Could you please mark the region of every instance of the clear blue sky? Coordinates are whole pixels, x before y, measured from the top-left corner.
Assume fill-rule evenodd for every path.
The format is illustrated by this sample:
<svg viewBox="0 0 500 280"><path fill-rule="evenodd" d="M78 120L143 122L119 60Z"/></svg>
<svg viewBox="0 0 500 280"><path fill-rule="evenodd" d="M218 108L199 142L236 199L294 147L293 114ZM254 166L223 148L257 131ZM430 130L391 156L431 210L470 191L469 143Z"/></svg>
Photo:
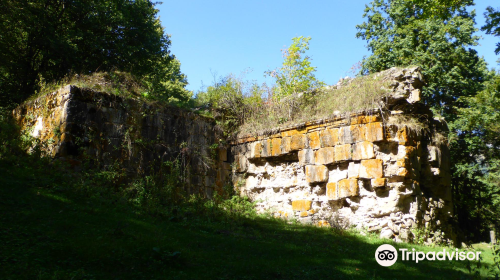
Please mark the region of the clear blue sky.
<svg viewBox="0 0 500 280"><path fill-rule="evenodd" d="M357 31L355 26L363 22L362 15L365 7L370 1L362 0L340 1L297 1L293 0L241 1L213 1L186 0L182 1L166 1L157 6L162 24L172 40L171 51L181 62L181 71L187 75L189 84L186 88L195 92L199 90L203 84L208 87L213 81L213 73L220 77L231 73L237 76L246 71L244 79L272 83L272 79L264 77L264 72L281 66L282 61L281 50L291 44L291 38L298 36L311 36L310 49L307 53L312 59L312 65L317 67L316 77L328 84L334 84L342 77L348 75L352 66L362 60L363 56L369 54L365 46L366 42L355 37ZM479 31L478 35L484 37L476 48L480 56L484 56L490 67L498 67L496 61L499 57L494 54L495 43L500 39ZM484 24L484 11L488 5L497 8L500 4L495 0L475 0L476 20L478 29Z"/></svg>

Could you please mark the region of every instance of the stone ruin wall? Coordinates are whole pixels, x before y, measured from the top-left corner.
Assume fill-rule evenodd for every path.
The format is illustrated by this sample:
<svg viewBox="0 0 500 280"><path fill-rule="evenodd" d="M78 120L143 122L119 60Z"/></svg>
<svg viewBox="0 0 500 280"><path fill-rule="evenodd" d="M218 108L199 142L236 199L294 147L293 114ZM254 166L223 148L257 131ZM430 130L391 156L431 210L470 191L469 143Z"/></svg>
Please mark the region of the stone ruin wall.
<svg viewBox="0 0 500 280"><path fill-rule="evenodd" d="M381 237L408 241L415 237L412 233L418 227L430 231L428 242L455 240L450 223L453 209L451 194L448 152L447 144L436 141L438 131L447 131L446 125L434 119L428 108L420 103L420 87L423 82L418 68L401 70L391 69L389 73L394 89L390 97L385 100L385 109L363 114L305 123L299 126L280 129L272 135L254 137L250 136L237 138L231 150L235 164L233 171L233 183L240 193L258 202L260 211L269 211L275 216L321 226L331 224L350 225L380 233ZM419 134L405 126L390 125L386 120L395 115L417 115L429 121L425 134Z"/></svg>
<svg viewBox="0 0 500 280"><path fill-rule="evenodd" d="M242 195L246 195L257 202L259 210L272 212L275 216L320 225L343 222L398 240L412 239L411 229L421 226L434 233L431 240L454 239L449 220L452 216L452 206L447 143L436 143L434 135L440 131L446 131L446 125L434 119L429 109L418 101L423 80L417 68L400 70L392 68L389 72L394 90L390 97L384 100L383 109L357 115L310 122L293 127L276 129L273 135L240 137L232 142L230 153L220 145L223 134L216 131L214 121L177 108L163 107L137 100L70 86L25 103L12 112L24 132L45 142L44 150L51 156L78 168L89 159L102 169L123 168L131 177L147 173L149 167L179 158L188 166L187 173L188 193L201 193L210 198L215 191L222 193L224 186L231 185ZM417 115L428 120L427 134L419 135L407 128L391 125L386 121L395 115Z"/></svg>
<svg viewBox="0 0 500 280"><path fill-rule="evenodd" d="M161 163L178 159L185 167L186 177L189 193L198 193L211 197L214 191L222 192L230 176L230 165L227 161L227 151L223 148L218 148L222 133L216 132L214 121L175 107L163 107L130 98L125 98L68 85L54 92L25 103L14 110L13 115L24 132L39 139L45 144L43 149L48 155L70 164L77 169L85 163L91 163L102 170L112 170L118 168L125 171L129 178L139 175L147 174Z"/></svg>

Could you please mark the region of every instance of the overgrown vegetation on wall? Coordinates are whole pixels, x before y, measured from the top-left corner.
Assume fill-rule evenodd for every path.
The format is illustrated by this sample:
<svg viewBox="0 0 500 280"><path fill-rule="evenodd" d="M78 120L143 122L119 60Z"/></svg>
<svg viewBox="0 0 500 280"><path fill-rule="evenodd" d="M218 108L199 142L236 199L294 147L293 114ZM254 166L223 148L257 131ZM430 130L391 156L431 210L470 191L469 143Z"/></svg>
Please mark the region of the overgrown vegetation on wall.
<svg viewBox="0 0 500 280"><path fill-rule="evenodd" d="M283 51L284 62L282 68L266 73L276 79L276 84L272 86L265 84L260 85L255 82L249 81L230 75L220 78L204 91L198 93L195 100L200 113L214 117L228 136L269 133L274 129L295 125L309 121L345 116L355 113L381 110L381 102L394 89L388 76L378 75L370 75L344 79L334 86L327 86L322 82L317 80L314 75L315 67L311 66L305 53L308 48L308 38L298 37L292 39L293 43L289 48Z"/></svg>

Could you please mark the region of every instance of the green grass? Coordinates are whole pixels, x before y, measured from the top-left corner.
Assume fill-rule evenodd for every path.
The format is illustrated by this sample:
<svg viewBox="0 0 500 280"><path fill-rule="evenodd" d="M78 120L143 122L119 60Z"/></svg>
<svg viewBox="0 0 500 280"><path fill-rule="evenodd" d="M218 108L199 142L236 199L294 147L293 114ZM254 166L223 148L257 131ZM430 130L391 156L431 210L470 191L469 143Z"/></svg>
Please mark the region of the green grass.
<svg viewBox="0 0 500 280"><path fill-rule="evenodd" d="M186 214L161 218L152 216L123 200L109 196L92 195L72 190L83 177L70 173L61 173L57 167L49 167L46 162L33 160L0 161L0 279L472 279L467 271L465 262L454 261L409 263L398 262L390 268L380 267L374 259L375 248L387 242L372 236L288 223L263 216L237 219L221 212L215 216ZM443 249L409 245L394 244L396 248L403 247L426 251ZM486 245L481 246L486 263L492 263L491 253ZM484 277L488 270L481 268L481 272Z"/></svg>

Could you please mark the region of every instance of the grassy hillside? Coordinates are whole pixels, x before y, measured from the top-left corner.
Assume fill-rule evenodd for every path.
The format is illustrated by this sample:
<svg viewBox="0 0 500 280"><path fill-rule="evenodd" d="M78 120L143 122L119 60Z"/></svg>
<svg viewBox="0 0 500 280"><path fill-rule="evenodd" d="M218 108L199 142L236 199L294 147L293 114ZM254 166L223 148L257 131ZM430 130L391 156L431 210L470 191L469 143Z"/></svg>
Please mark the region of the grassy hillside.
<svg viewBox="0 0 500 280"><path fill-rule="evenodd" d="M235 215L231 206L224 211L211 212L205 208L198 212L175 211L169 216L154 216L131 204L122 198L105 191L92 194L81 189L82 183L86 178L76 174L61 172L57 166L50 166L47 161L20 156L13 158L0 160L0 236L3 245L0 251L0 279L473 279L466 267L467 262L451 261L408 263L398 262L390 268L380 267L373 258L378 245L388 242L369 235L287 223L282 221L256 215ZM392 244L397 248L403 247L426 251L443 249L410 245ZM484 263L492 263L492 256L488 248L483 246ZM480 271L483 277L489 272L483 266Z"/></svg>

